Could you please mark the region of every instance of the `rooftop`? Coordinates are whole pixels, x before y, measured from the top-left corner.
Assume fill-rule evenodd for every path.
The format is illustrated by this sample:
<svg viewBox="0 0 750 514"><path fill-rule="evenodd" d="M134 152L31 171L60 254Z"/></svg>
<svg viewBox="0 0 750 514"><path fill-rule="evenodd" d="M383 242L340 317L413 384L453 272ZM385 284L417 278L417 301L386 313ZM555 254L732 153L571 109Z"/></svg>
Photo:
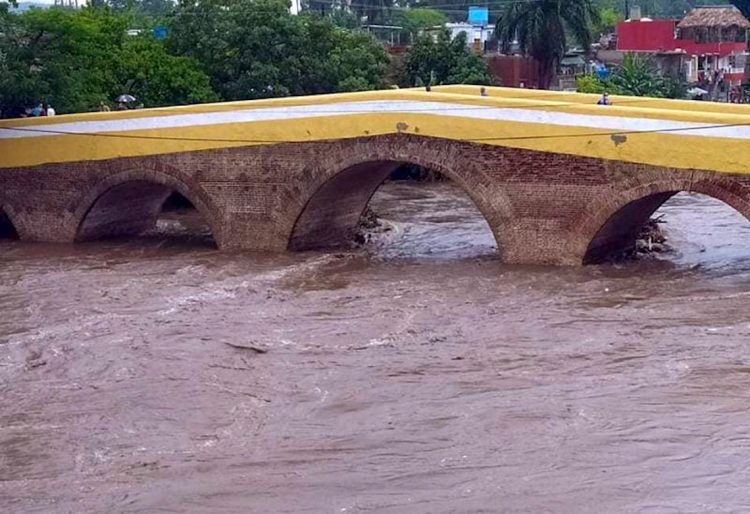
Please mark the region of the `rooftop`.
<svg viewBox="0 0 750 514"><path fill-rule="evenodd" d="M678 24L678 28L707 27L729 27L750 28L750 23L736 7L732 6L707 6L705 7L698 7L690 11Z"/></svg>

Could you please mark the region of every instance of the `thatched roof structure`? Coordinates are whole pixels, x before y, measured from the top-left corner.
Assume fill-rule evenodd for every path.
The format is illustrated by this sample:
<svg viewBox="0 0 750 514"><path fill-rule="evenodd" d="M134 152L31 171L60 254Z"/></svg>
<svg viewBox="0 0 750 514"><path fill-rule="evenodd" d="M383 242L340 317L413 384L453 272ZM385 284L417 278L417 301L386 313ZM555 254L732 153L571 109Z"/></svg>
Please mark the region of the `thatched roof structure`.
<svg viewBox="0 0 750 514"><path fill-rule="evenodd" d="M736 7L732 6L710 6L708 7L698 7L690 11L678 24L678 28L682 29L700 27L719 27L721 28L736 27L745 29L750 28L750 23Z"/></svg>

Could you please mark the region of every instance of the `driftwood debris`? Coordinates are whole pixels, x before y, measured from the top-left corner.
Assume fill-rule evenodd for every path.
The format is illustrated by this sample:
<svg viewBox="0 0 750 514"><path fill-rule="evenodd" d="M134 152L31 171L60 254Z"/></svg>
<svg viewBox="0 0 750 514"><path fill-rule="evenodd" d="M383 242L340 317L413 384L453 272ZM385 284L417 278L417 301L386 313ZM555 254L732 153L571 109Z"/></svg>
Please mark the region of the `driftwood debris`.
<svg viewBox="0 0 750 514"><path fill-rule="evenodd" d="M393 228L391 224L383 222L375 212L368 206L362 214L356 228L353 238L354 242L359 245L363 245L374 240L378 240L379 235L390 232Z"/></svg>
<svg viewBox="0 0 750 514"><path fill-rule="evenodd" d="M268 349L259 345L251 343L238 343L234 342L224 341L224 343L236 349L245 350L249 350L260 354L264 354L268 352Z"/></svg>
<svg viewBox="0 0 750 514"><path fill-rule="evenodd" d="M671 251L671 248L667 242L667 238L661 227L664 222L661 216L647 221L641 229L637 237L634 252L636 255L640 254L663 253Z"/></svg>

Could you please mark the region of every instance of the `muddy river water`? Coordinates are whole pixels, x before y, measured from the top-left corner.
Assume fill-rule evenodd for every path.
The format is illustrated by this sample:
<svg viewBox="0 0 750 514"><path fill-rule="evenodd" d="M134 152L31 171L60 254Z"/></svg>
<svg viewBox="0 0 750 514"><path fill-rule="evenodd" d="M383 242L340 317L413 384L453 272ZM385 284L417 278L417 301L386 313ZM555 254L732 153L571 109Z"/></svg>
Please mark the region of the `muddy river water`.
<svg viewBox="0 0 750 514"><path fill-rule="evenodd" d="M278 255L218 253L198 237L152 237L71 245L0 243L0 512L214 512L218 513L489 512L590 513L750 512L750 223L728 207L704 197L678 195L660 210L676 252L657 260L580 268L536 268L501 265L494 257L494 241L480 214L448 184L392 184L384 185L373 201L374 209L395 227L389 240L366 250Z"/></svg>

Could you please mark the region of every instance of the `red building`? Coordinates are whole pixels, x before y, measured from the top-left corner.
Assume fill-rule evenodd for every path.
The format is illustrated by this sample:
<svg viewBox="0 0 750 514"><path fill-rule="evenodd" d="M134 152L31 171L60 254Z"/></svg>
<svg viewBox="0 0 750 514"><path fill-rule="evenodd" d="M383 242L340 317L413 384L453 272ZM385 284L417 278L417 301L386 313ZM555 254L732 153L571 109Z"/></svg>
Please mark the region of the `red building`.
<svg viewBox="0 0 750 514"><path fill-rule="evenodd" d="M617 31L617 44L618 50L630 52L646 52L651 53L675 50L677 45L675 36L678 20L667 19L663 20L654 20L646 18L632 20L630 19L619 23Z"/></svg>
<svg viewBox="0 0 750 514"><path fill-rule="evenodd" d="M745 80L745 63L748 53L748 33L750 22L733 6L696 7L681 20L653 20L645 18L627 20L618 24L618 40L617 49L622 52L634 52L651 54L658 58L661 67L675 67L691 82L697 82L720 73L729 84L739 84Z"/></svg>
<svg viewBox="0 0 750 514"><path fill-rule="evenodd" d="M511 55L502 55L497 54L485 56L485 60L496 84L506 87L512 87L537 88L539 83L538 64L536 60L529 56Z"/></svg>

